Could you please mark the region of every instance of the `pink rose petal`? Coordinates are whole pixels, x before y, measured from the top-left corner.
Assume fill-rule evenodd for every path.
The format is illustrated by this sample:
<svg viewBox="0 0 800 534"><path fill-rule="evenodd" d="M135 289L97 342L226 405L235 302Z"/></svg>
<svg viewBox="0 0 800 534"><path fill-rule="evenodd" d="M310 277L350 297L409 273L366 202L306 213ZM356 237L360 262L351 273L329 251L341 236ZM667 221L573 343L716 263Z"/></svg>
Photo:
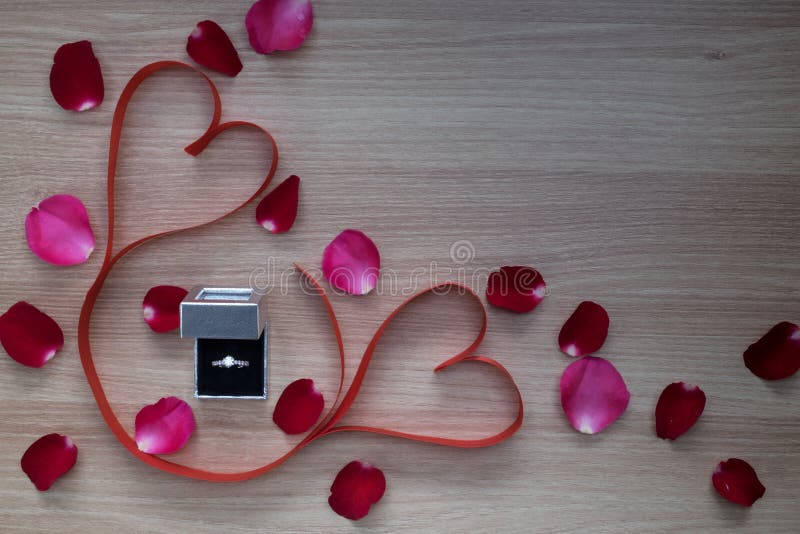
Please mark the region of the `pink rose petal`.
<svg viewBox="0 0 800 534"><path fill-rule="evenodd" d="M83 263L88 259L95 247L95 240L86 209L79 199L70 195L55 195L41 201L37 207L32 208L25 221L26 236L30 250L41 259L52 264L65 266Z"/></svg>
<svg viewBox="0 0 800 534"><path fill-rule="evenodd" d="M702 414L706 403L706 397L704 393L698 386L688 385L683 382L677 382L669 385L663 390L658 400L655 412L657 434L660 438L674 440L682 435L692 427Z"/></svg>
<svg viewBox="0 0 800 534"><path fill-rule="evenodd" d="M748 507L765 494L765 488L759 480L755 471L750 464L743 460L734 458L718 463L712 474L712 483L719 494L731 502Z"/></svg>
<svg viewBox="0 0 800 534"><path fill-rule="evenodd" d="M143 407L138 413L135 420L135 440L140 450L146 453L155 454L167 454L175 452L182 448L195 430L195 421L192 409L185 401L175 397L164 397L154 404Z"/></svg>
<svg viewBox="0 0 800 534"><path fill-rule="evenodd" d="M488 278L486 293L487 300L492 305L510 310L517 313L526 313L532 311L543 299L546 294L546 285L540 273L535 268L524 266L502 266L499 271L492 272Z"/></svg>
<svg viewBox="0 0 800 534"><path fill-rule="evenodd" d="M272 233L282 233L288 231L294 223L297 214L299 187L300 180L298 176L292 175L281 183L261 200L257 207L256 216L257 223Z"/></svg>
<svg viewBox="0 0 800 534"><path fill-rule="evenodd" d="M583 433L590 434L598 433L614 422L626 410L630 397L623 378L612 364L607 360L592 356L586 356L570 364L565 370L561 378L560 385L562 406L568 420L575 429Z"/></svg>
<svg viewBox="0 0 800 534"><path fill-rule="evenodd" d="M273 422L287 434L299 434L308 431L317 422L324 408L324 399L322 394L311 379L300 379L291 383L285 388L276 404L273 415Z"/></svg>
<svg viewBox="0 0 800 534"><path fill-rule="evenodd" d="M11 358L24 365L37 368L41 367L51 359L63 347L64 341L63 332L57 323L50 317L29 303L22 301L16 303L0 317L0 342Z"/></svg>
<svg viewBox="0 0 800 534"><path fill-rule="evenodd" d="M57 479L72 469L76 462L78 451L73 441L67 436L54 433L43 436L30 445L23 455L20 464L22 469L39 491L47 491Z"/></svg>
<svg viewBox="0 0 800 534"><path fill-rule="evenodd" d="M585 301L580 303L576 309L563 326L560 332L558 340L561 351L571 356L576 357L592 354L601 348L607 336L609 324L609 316L603 307L591 301Z"/></svg>
<svg viewBox="0 0 800 534"><path fill-rule="evenodd" d="M181 287L165 285L152 287L146 294L142 303L144 320L153 331L159 333L171 332L180 326L180 303L189 292Z"/></svg>
<svg viewBox="0 0 800 534"><path fill-rule="evenodd" d="M96 107L103 101L104 93L104 84L99 62L93 52L91 42L83 40L79 42L64 44L56 52L50 74L50 86L53 97L61 107L68 110L83 111Z"/></svg>
<svg viewBox="0 0 800 534"><path fill-rule="evenodd" d="M250 44L255 51L262 54L268 54L277 50L294 50L301 46L311 29L313 22L313 12L310 0L258 0L252 6L246 15L245 24L248 32Z"/></svg>
<svg viewBox="0 0 800 534"><path fill-rule="evenodd" d="M340 233L324 250L322 264L323 276L336 288L351 294L361 295L369 293L376 287L380 268L380 256L376 246L362 231L347 229Z"/></svg>
<svg viewBox="0 0 800 534"><path fill-rule="evenodd" d="M196 62L205 67L229 76L234 77L242 70L242 63L234 46L226 32L215 22L208 20L200 21L187 39L187 54Z"/></svg>
<svg viewBox="0 0 800 534"><path fill-rule="evenodd" d="M331 494L328 501L330 506L337 514L352 520L357 520L368 515L371 506L379 501L385 493L386 483L383 471L369 464L358 461L352 461L343 468L337 475L331 487Z"/></svg>
<svg viewBox="0 0 800 534"><path fill-rule="evenodd" d="M788 322L782 322L772 327L763 337L748 347L743 356L746 367L755 375L765 380L776 380L786 378L796 373L800 367L800 328L795 324Z"/></svg>

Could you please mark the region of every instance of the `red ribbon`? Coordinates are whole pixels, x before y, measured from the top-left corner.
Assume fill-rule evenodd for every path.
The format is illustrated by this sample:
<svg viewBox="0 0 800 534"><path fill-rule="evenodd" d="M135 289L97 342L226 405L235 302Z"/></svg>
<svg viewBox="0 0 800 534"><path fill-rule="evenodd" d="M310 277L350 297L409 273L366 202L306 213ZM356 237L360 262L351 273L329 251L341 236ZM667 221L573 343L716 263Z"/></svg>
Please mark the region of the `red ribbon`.
<svg viewBox="0 0 800 534"><path fill-rule="evenodd" d="M303 276L308 279L324 304L337 340L341 370L337 395L328 412L308 435L284 455L260 467L242 472L226 473L194 468L142 452L120 422L108 401L93 361L90 337L91 316L98 296L109 274L117 262L140 245L163 236L212 224L240 210L260 195L267 187L276 171L278 159L277 145L268 131L253 123L242 121L220 123L221 101L216 87L206 75L189 65L174 61L161 61L145 66L134 75L123 90L114 113L110 138L107 185L108 203L108 236L104 259L97 277L85 296L78 325L78 343L82 365L93 394L104 420L117 438L131 453L142 461L161 470L185 477L218 482L230 482L246 480L267 472L281 464L311 442L328 434L347 431L369 432L448 446L465 448L484 447L502 442L518 431L523 419L523 404L520 392L511 375L500 363L488 357L473 354L486 333L486 311L478 296L470 289L454 282L446 282L424 290L410 297L395 309L383 322L374 334L363 355L353 381L344 391L345 357L342 336L333 308L324 290L311 275L298 266ZM192 156L197 156L221 133L229 129L241 127L253 128L265 135L272 148L273 156L269 171L260 186L250 197L228 213L204 223L157 233L137 240L127 245L114 255L113 250L115 211L114 187L118 153L125 113L132 97L139 85L155 72L169 68L183 68L199 74L208 84L214 100L214 110L211 122L205 133L184 150ZM476 362L494 367L504 375L514 389L518 403L517 415L514 421L501 432L484 438L467 440L404 432L385 428L338 424L355 401L379 340L391 322L407 305L428 292L438 293L451 289L456 289L479 303L482 316L482 323L479 333L467 348L436 367L435 373L461 362Z"/></svg>

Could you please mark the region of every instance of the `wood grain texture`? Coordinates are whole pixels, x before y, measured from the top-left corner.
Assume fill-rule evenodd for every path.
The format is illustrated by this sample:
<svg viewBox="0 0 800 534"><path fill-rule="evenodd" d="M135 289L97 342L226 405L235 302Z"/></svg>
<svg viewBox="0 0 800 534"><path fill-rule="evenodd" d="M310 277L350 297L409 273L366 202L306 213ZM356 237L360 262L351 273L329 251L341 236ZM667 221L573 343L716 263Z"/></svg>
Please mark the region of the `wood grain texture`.
<svg viewBox="0 0 800 534"><path fill-rule="evenodd" d="M3 531L128 532L497 532L796 531L800 516L800 385L797 378L766 384L744 369L740 354L778 320L800 321L797 184L800 173L800 3L787 1L440 1L402 0L315 2L315 28L302 50L264 58L250 50L242 21L250 2L170 1L53 2L6 0L0 6L0 159L3 193L0 197L0 309L25 298L55 317L66 331L65 350L39 371L0 357L0 523ZM70 191L86 202L101 248L106 242L105 162L111 116L122 86L139 67L158 59L185 59L185 39L197 20L214 19L230 33L246 67L235 80L214 76L222 94L224 119L249 119L273 131L281 151L278 180L295 172L302 177L300 214L292 233L275 238L255 225L253 208L202 231L177 235L142 247L115 270L98 304L93 326L97 364L114 407L130 427L138 407L168 393L191 397L191 342L149 334L140 319L140 299L152 284L247 283L253 271L298 262L316 268L324 245L342 228L358 227L374 238L399 286L430 281L430 261L443 270L459 266L450 257L451 244L467 239L476 253L464 268L479 273L502 264L531 264L541 269L552 293L532 315L520 317L493 310L483 352L504 362L516 377L527 405L522 431L499 447L464 451L364 435L338 435L320 440L266 477L226 486L179 479L139 463L117 443L100 418L79 364L75 333L80 303L102 260L97 252L86 265L65 269L44 265L29 253L22 228L25 215L43 196ZM206 126L210 105L204 83L184 72L148 80L132 104L122 151L118 242L220 213L251 190L263 174L269 154L255 134L231 132L195 161L180 150ZM475 309L450 296L429 298L399 320L382 344L364 390L347 420L472 435L509 420L514 405L495 375L467 365L434 378L431 367L459 349L475 327ZM337 372L332 336L319 303L291 284L270 295L272 397L266 402L194 402L200 430L178 460L232 470L262 464L293 443L272 425L270 414L278 393L292 379L313 375L331 400ZM626 377L632 396L628 412L604 433L590 438L571 430L560 409L557 382L569 359L556 349L557 332L578 301L601 301L612 317L611 335L601 351ZM78 115L60 110L49 95L48 72L57 46L81 39L91 39L104 71L107 98L99 109ZM327 507L328 488L339 468L355 457L375 463L387 473L388 494L366 519L354 525ZM21 454L36 437L54 431L70 434L81 448L78 465L48 493L37 493L18 467ZM656 439L652 414L659 392L675 379L699 383L709 396L706 412L696 427L675 444ZM336 297L351 370L378 323L403 297L386 289L364 299ZM747 511L719 499L709 481L714 464L733 455L752 462L768 490L765 497Z"/></svg>

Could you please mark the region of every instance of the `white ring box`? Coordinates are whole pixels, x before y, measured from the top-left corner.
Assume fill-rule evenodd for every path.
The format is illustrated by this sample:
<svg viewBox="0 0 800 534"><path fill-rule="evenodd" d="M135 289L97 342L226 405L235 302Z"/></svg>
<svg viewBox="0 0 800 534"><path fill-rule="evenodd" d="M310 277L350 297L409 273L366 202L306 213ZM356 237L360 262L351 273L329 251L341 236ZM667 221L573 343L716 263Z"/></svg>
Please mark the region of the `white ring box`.
<svg viewBox="0 0 800 534"><path fill-rule="evenodd" d="M198 286L191 289L180 305L180 330L182 338L195 338L194 352L195 358L195 398L222 398L267 399L267 351L268 329L266 315L266 298L249 288L227 288Z"/></svg>

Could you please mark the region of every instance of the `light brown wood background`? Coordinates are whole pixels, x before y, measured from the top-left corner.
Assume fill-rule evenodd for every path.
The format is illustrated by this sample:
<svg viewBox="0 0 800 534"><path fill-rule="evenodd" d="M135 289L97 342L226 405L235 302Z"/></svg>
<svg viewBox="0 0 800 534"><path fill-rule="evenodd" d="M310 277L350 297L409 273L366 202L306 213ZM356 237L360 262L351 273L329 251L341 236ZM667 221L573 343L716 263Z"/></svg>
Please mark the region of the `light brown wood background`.
<svg viewBox="0 0 800 534"><path fill-rule="evenodd" d="M334 532L366 530L383 532L796 531L800 517L800 385L797 378L766 384L743 368L742 351L779 320L800 321L797 182L800 175L800 5L795 1L370 1L315 2L315 29L301 50L265 58L250 50L243 22L249 1L52 2L4 0L0 8L0 252L0 309L25 298L57 319L65 331L66 347L39 371L0 357L0 529L6 532ZM69 192L84 199L101 247L105 246L107 136L115 102L126 81L140 67L156 59L187 59L184 42L195 23L210 17L230 32L245 66L235 80L212 74L223 96L224 118L253 120L273 131L281 151L278 180L294 172L302 177L300 214L290 234L270 236L254 223L254 207L214 226L146 245L123 262L111 276L92 323L97 364L114 407L130 429L138 407L171 393L191 399L191 342L149 333L141 320L140 299L152 284L247 284L251 273L271 265L284 270L293 260L317 269L323 246L344 227L361 228L374 239L400 287L408 287L415 269L451 269L450 245L466 239L475 251L468 272L526 263L540 269L552 293L534 313L522 317L491 309L483 351L505 363L519 382L527 411L523 428L511 440L490 449L458 450L367 435L338 435L320 440L269 475L243 483L223 485L180 479L141 464L117 443L99 416L79 363L75 333L80 304L101 263L100 250L85 265L64 269L43 264L27 250L22 222L30 207L51 194ZM270 156L261 139L247 132L226 134L196 161L180 150L203 130L211 107L202 80L177 71L148 81L132 103L120 166L120 242L220 213L255 188ZM382 345L349 421L472 436L501 427L512 417L513 401L496 374L468 364L434 377L431 367L460 348L476 327L476 309L456 296L428 298L398 320ZM270 415L279 391L296 377L313 376L331 402L337 371L333 339L319 302L299 292L295 280L270 295L272 397L266 402L192 400L199 428L178 461L233 470L263 464L294 443L273 426ZM584 298L601 302L611 314L611 333L600 353L619 368L632 392L629 410L610 429L596 436L579 435L566 422L559 403L558 378L570 361L555 345L559 327ZM48 73L58 45L90 38L103 68L107 98L97 110L78 114L62 111L49 96ZM367 518L355 524L334 514L325 502L336 471L355 457L377 464L387 474L388 492ZM699 383L708 395L707 410L695 428L675 444L656 439L652 414L660 389L676 379ZM49 431L70 434L81 449L77 466L47 493L37 493L18 466L27 444ZM402 297L387 289L364 298L334 297L342 321L350 374L373 330ZM768 491L749 511L724 502L710 486L714 464L734 455L753 463Z"/></svg>

